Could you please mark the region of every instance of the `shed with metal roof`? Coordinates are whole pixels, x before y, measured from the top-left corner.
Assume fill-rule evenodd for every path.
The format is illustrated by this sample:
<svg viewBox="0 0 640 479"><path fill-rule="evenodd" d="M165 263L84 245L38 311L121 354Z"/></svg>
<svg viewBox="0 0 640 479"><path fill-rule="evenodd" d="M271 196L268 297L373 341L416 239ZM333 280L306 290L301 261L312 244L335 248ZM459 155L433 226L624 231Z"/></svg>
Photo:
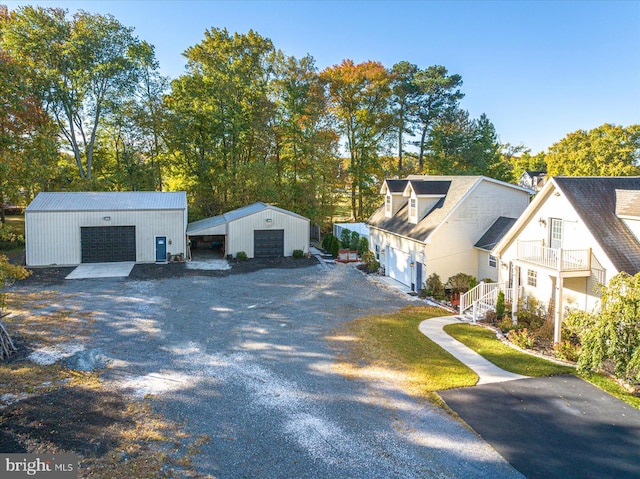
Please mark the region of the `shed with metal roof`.
<svg viewBox="0 0 640 479"><path fill-rule="evenodd" d="M38 194L25 211L26 261L27 266L74 265L82 263L114 262L127 261L139 263L165 261L171 257L184 258L186 254L187 201L185 192L44 192Z"/></svg>
<svg viewBox="0 0 640 479"><path fill-rule="evenodd" d="M199 249L206 248L212 245L221 246L222 254L235 257L238 252L245 252L249 258L260 257L273 257L292 256L294 250L301 250L305 253L309 252L310 232L310 220L293 212L261 202L257 202L250 205L213 217L190 223L187 228L187 234L192 246L192 255Z"/></svg>

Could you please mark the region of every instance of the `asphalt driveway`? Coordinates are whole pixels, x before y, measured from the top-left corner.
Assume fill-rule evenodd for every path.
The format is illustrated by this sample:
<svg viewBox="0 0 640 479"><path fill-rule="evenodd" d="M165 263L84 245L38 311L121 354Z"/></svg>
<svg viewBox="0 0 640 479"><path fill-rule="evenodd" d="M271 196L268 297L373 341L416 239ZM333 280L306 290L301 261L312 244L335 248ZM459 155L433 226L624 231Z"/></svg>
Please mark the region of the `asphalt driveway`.
<svg viewBox="0 0 640 479"><path fill-rule="evenodd" d="M548 378L533 378L445 391L439 393L448 405L517 469L529 478L640 478L640 412L575 376L557 376Z"/></svg>
<svg viewBox="0 0 640 479"><path fill-rule="evenodd" d="M382 311L392 311L408 304L410 299L376 286L351 266L339 265L330 268L317 266L288 270L271 269L219 277L194 273L176 278L100 279L62 282L44 286L34 283L19 286L24 292L53 291L56 301L42 306L42 315L61 310L91 315L92 334L79 345L70 338L67 350L89 357L108 358L108 365L101 378L109 384L136 397L151 397L154 408L168 418L183 424L187 433L208 438L191 461L199 474L220 478L522 478L495 450L442 410L409 397L382 376L366 381L347 379L334 370L341 346L351 338L335 338L335 330L351 318Z"/></svg>

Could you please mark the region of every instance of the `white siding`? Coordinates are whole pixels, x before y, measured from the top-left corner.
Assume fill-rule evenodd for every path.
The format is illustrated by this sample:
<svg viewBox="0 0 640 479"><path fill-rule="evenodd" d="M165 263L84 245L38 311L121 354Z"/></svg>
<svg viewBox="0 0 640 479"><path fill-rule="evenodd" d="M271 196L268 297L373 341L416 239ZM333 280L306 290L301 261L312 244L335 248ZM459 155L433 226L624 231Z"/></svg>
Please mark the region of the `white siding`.
<svg viewBox="0 0 640 479"><path fill-rule="evenodd" d="M426 277L436 272L444 282L450 277L461 272L472 275L479 279L483 277L479 270L479 251L473 246L496 220L500 216L515 218L519 217L529 204L529 194L524 191L507 186L483 180L463 201L443 224L432 234L428 249L427 268Z"/></svg>
<svg viewBox="0 0 640 479"><path fill-rule="evenodd" d="M392 270L397 270L393 275L395 279L410 287L412 283L416 283L416 267L411 268L409 264L413 261L415 263L419 262L423 264L422 284L427 279L426 270L427 254L425 245L418 242L382 231L370 226L370 249L375 252L377 244L381 253L379 260L381 265L385 270L385 275L389 276ZM422 285L415 285L418 290ZM391 254L391 249L395 250L394 254ZM398 262L400 259L403 263Z"/></svg>
<svg viewBox="0 0 640 479"><path fill-rule="evenodd" d="M478 258L478 272L477 277L478 281L488 278L496 282L498 279L498 269L496 263L496 267L489 267L489 253L485 251L478 250L477 254Z"/></svg>
<svg viewBox="0 0 640 479"><path fill-rule="evenodd" d="M238 252L244 251L250 258L254 258L254 230L265 230L269 229L284 230L284 256L292 256L294 250L299 249L308 254L310 238L310 223L308 219L284 213L271 209L267 209L236 220L229 222L227 227L226 254L230 254L235 257ZM266 221L271 218L271 222Z"/></svg>
<svg viewBox="0 0 640 479"><path fill-rule="evenodd" d="M167 251L173 255L186 252L186 240L185 233L187 218L186 210L170 210L168 211L111 211L89 212L26 212L25 217L26 253L27 266L76 265L81 263L81 226L136 226L136 262L155 262L155 236L167 236ZM104 217L111 217L108 222Z"/></svg>
<svg viewBox="0 0 640 479"><path fill-rule="evenodd" d="M550 218L558 218L563 220L563 241L562 248L567 249L592 249L592 273L590 277L570 278L564 278L563 301L563 311L572 308L591 310L595 307L598 301L598 296L594 290L597 283L609 280L617 271L584 223L580 219L575 210L563 195L556 196L553 192L549 196L531 216L530 220L526 223L516 239L522 241L542 241L548 247L549 241ZM523 265L521 269L521 285L525 287L526 293L534 296L541 301L546 304L553 298L553 272L533 265ZM517 242L515 239L502 254L501 263L507 265L516 259L517 253ZM536 288L527 286L527 269L536 270L538 279ZM508 281L508 268L499 268L500 281Z"/></svg>

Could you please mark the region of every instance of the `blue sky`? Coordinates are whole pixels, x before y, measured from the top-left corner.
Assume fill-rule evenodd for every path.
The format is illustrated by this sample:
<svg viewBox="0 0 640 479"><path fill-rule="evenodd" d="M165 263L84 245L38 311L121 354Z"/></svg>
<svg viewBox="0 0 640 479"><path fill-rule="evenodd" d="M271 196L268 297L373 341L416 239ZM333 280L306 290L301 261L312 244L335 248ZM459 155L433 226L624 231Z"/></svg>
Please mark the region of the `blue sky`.
<svg viewBox="0 0 640 479"><path fill-rule="evenodd" d="M276 48L296 57L311 53L320 69L350 58L355 61L378 60L388 67L403 59L424 68L437 63L462 76L465 98L461 104L475 117L485 112L496 127L502 142L526 145L534 153L544 150L570 132L580 129L590 129L605 123L627 125L640 123L640 0L612 1L376 1L116 1L39 1L23 2L0 0L12 9L20 5L33 4L112 14L124 24L134 28L138 37L154 44L163 74L175 78L184 71L183 51L201 40L207 27L225 27L231 32L245 32L251 29L272 40Z"/></svg>

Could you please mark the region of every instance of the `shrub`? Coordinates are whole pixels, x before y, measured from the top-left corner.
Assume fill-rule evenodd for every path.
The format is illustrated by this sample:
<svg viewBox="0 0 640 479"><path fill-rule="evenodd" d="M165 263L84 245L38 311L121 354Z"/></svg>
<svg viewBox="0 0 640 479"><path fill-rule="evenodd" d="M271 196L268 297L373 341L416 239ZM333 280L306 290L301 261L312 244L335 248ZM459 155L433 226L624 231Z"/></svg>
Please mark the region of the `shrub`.
<svg viewBox="0 0 640 479"><path fill-rule="evenodd" d="M442 300L445 296L445 290L444 285L441 280L437 273L434 273L428 277L425 283L426 288L426 295L432 297L437 300Z"/></svg>
<svg viewBox="0 0 640 479"><path fill-rule="evenodd" d="M633 276L626 273L619 273L612 278L607 285L599 287L601 296L599 310L594 313L576 312L570 313L565 322L568 330L578 336L582 347L578 358L578 368L583 371L602 368L604 364L610 364L617 378L632 382L640 382L640 329L638 325L638 311L640 311L640 272Z"/></svg>
<svg viewBox="0 0 640 479"><path fill-rule="evenodd" d="M497 295L496 305L495 309L495 313L497 318L501 318L504 317L505 313L505 296L503 291L499 291Z"/></svg>
<svg viewBox="0 0 640 479"><path fill-rule="evenodd" d="M366 271L369 273L374 273L378 271L380 267L380 263L375 259L374 253L370 251L366 251L362 256L362 260L366 267Z"/></svg>
<svg viewBox="0 0 640 479"><path fill-rule="evenodd" d="M10 250L16 248L23 247L25 244L24 236L13 232L6 226L0 224L0 250Z"/></svg>
<svg viewBox="0 0 640 479"><path fill-rule="evenodd" d="M477 279L470 275L461 272L453 276L448 279L446 284L450 289L453 296L456 297L460 294L466 292L477 285Z"/></svg>
<svg viewBox="0 0 640 479"><path fill-rule="evenodd" d="M341 243L343 249L348 249L351 241L351 230L345 228L345 229L342 230L340 238L340 245Z"/></svg>
<svg viewBox="0 0 640 479"><path fill-rule="evenodd" d="M293 250L293 257L296 258L303 258L304 256L304 251L300 249L297 249Z"/></svg>
<svg viewBox="0 0 640 479"><path fill-rule="evenodd" d="M356 251L358 247L360 236L359 232L353 231L351 234L349 246L350 251L351 250Z"/></svg>
<svg viewBox="0 0 640 479"><path fill-rule="evenodd" d="M498 322L498 326L503 333L507 333L512 330L519 329L523 329L521 328L525 327L519 324L513 324L512 318L511 318L507 315L506 315Z"/></svg>
<svg viewBox="0 0 640 479"><path fill-rule="evenodd" d="M242 251L238 251L236 255L236 259L239 261L244 261L248 260L248 256L246 252Z"/></svg>
<svg viewBox="0 0 640 479"><path fill-rule="evenodd" d="M367 251L369 251L369 243L368 238L364 237L360 237L358 244L357 251L358 251L358 255L362 258L363 254Z"/></svg>
<svg viewBox="0 0 640 479"><path fill-rule="evenodd" d="M539 300L532 296L530 296L525 300L521 300L518 305L518 323L532 330L537 330L544 324L547 314L546 310L542 305Z"/></svg>
<svg viewBox="0 0 640 479"><path fill-rule="evenodd" d="M567 340L562 341L554 345L554 350L555 354L558 358L573 362L577 362L579 358L580 354L581 347Z"/></svg>
<svg viewBox="0 0 640 479"><path fill-rule="evenodd" d="M333 257L337 257L339 249L340 249L340 242L337 237L333 236L332 236L328 251Z"/></svg>
<svg viewBox="0 0 640 479"><path fill-rule="evenodd" d="M330 233L329 233L324 236L324 237L321 244L323 249L327 252L329 252L332 239L334 235Z"/></svg>
<svg viewBox="0 0 640 479"><path fill-rule="evenodd" d="M531 349L534 345L535 340L530 334L528 328L524 328L520 329L514 329L509 331L507 336L510 341L520 347L524 349Z"/></svg>
<svg viewBox="0 0 640 479"><path fill-rule="evenodd" d="M495 326L497 326L498 322L498 318L495 312L493 311L487 311L484 318L484 321L489 324Z"/></svg>

